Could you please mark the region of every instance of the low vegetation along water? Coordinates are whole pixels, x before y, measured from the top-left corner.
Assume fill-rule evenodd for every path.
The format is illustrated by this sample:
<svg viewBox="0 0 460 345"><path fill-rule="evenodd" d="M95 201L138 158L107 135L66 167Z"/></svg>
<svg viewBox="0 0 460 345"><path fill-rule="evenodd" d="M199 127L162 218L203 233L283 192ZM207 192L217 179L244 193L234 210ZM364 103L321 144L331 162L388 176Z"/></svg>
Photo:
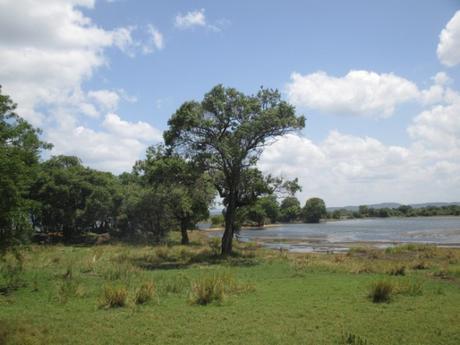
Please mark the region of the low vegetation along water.
<svg viewBox="0 0 460 345"><path fill-rule="evenodd" d="M371 218L335 221L316 224L280 224L272 227L244 229L239 234L240 240L259 242L268 247L278 249L285 249L296 252L323 251L347 251L351 245L366 244L382 247L386 247L401 243L421 243L455 247L460 246L460 217L417 217L415 218ZM220 236L220 232L215 232L211 236Z"/></svg>

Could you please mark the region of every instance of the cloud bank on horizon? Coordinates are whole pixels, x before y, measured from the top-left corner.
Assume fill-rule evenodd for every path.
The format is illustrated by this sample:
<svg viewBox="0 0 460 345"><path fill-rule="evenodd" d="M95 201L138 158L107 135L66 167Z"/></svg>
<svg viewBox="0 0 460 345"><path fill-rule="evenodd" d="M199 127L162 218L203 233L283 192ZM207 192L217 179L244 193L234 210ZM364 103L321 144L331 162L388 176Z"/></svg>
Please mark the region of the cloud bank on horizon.
<svg viewBox="0 0 460 345"><path fill-rule="evenodd" d="M343 75L335 75L325 70L314 70L303 74L293 70L285 77L284 90L287 99L299 109L342 118L360 118L364 121L387 121L397 116L399 109L411 104L419 108L406 127L407 143L389 145L365 133L359 136L331 126L324 140L313 140L301 133L288 135L278 140L263 153L259 165L262 170L291 178L298 177L304 188L300 199L318 195L331 205L369 203L381 201L458 201L460 194L460 94L453 86L453 79L440 68L455 69L460 65L460 11L457 11L440 31L437 48L433 52L439 59L440 71L433 76L430 83L422 85L389 71L382 73L356 66ZM137 59L147 56L155 57L168 50L164 34L195 34L193 28L204 28L212 35L220 34L229 22L226 18L210 22L205 9L185 9L174 14L168 28L155 23L131 23L106 29L89 17L96 5L95 0L50 0L46 2L2 0L0 6L0 78L4 93L9 94L19 106L18 113L30 122L44 130L44 139L54 143L52 154L76 154L89 166L118 173L130 170L135 161L143 156L147 146L162 141L161 129L166 122L153 124L120 112L121 105L145 101L122 88L108 83L106 88L93 87L91 82L100 69L109 69L114 55L123 55L128 59Z"/></svg>

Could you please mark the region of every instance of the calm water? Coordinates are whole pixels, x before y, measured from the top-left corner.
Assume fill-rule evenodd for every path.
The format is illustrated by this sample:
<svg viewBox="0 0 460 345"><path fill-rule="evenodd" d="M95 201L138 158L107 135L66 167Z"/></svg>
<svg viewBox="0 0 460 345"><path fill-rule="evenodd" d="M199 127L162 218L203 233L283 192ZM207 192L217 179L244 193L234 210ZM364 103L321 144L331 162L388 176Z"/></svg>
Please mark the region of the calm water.
<svg viewBox="0 0 460 345"><path fill-rule="evenodd" d="M263 229L252 229L242 230L238 236L242 241L256 241L272 248L282 248L294 251L338 251L347 250L347 243L360 242L369 242L375 245L384 247L398 243L428 243L441 245L460 246L460 217L418 217L416 218L387 218L347 220L315 224L284 224L275 227Z"/></svg>

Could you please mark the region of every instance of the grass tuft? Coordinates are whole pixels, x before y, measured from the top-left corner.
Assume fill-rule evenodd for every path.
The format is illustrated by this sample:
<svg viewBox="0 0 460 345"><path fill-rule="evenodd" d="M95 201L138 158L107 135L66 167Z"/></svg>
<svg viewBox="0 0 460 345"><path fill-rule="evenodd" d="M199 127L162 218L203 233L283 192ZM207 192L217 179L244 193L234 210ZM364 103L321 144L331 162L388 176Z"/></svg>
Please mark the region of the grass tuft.
<svg viewBox="0 0 460 345"><path fill-rule="evenodd" d="M207 305L214 302L221 303L223 302L225 295L224 279L218 275L214 275L205 277L193 282L191 287L190 300L191 304L203 305Z"/></svg>
<svg viewBox="0 0 460 345"><path fill-rule="evenodd" d="M339 342L339 345L372 345L364 338L359 336L352 333L344 333L341 338Z"/></svg>
<svg viewBox="0 0 460 345"><path fill-rule="evenodd" d="M382 280L373 283L370 288L369 295L368 295L372 302L377 303L386 303L390 302L395 289L394 285L390 282L390 281Z"/></svg>
<svg viewBox="0 0 460 345"><path fill-rule="evenodd" d="M394 276L404 276L406 272L404 271L406 270L405 266L397 266L390 268L391 269L387 272L391 275Z"/></svg>
<svg viewBox="0 0 460 345"><path fill-rule="evenodd" d="M141 304L145 304L152 300L156 292L156 287L154 283L152 282L145 282L147 283L143 283L137 291L134 300L135 304L139 305Z"/></svg>
<svg viewBox="0 0 460 345"><path fill-rule="evenodd" d="M113 308L124 307L127 303L128 291L125 287L119 286L118 287L112 286L105 286L103 294L102 299L98 307L105 308Z"/></svg>

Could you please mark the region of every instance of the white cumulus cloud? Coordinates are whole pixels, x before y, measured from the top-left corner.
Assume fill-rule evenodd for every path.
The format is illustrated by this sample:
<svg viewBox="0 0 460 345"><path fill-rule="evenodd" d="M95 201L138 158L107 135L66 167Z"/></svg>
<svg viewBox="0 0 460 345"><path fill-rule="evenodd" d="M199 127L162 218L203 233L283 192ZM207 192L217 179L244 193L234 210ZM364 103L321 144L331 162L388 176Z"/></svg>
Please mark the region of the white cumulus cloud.
<svg viewBox="0 0 460 345"><path fill-rule="evenodd" d="M371 71L359 70L353 70L343 77L337 77L331 76L324 72L317 72L305 75L294 72L291 76L291 80L287 85L286 89L289 100L296 105L335 114L347 114L364 116L387 117L392 115L397 105L419 98L419 92L417 87L413 82L393 74L379 74Z"/></svg>
<svg viewBox="0 0 460 345"><path fill-rule="evenodd" d="M180 13L176 15L174 25L178 28L185 29L190 28L196 26L202 26L202 27L206 26L206 22L205 11L204 9L198 9L200 10L190 11L185 14Z"/></svg>
<svg viewBox="0 0 460 345"><path fill-rule="evenodd" d="M93 90L88 92L88 97L91 99L95 100L98 105L103 108L103 110L111 111L115 110L118 106L119 101L120 97L117 92L109 90Z"/></svg>
<svg viewBox="0 0 460 345"><path fill-rule="evenodd" d="M91 78L96 70L108 64L106 49L117 48L131 56L143 50L144 42L151 42L156 49L163 48L162 34L152 26L143 31L134 26L121 27L108 30L99 26L81 11L81 6L91 10L95 4L94 0L49 0L45 1L25 0L0 0L0 80L4 93L10 95L18 105L17 112L27 120L44 129L44 138L55 145L51 154L65 154L78 155L85 163L98 168L118 172L129 170L134 162L144 152L146 147L159 137L156 131L149 123L124 121L120 116L107 115L101 124L105 130L95 130L83 125L85 117L99 118L103 114L116 111L120 100L135 101L135 97L129 95L123 90L84 90L82 84ZM134 32L147 33L137 39L133 37Z"/></svg>
<svg viewBox="0 0 460 345"><path fill-rule="evenodd" d="M135 123L130 122L122 120L118 115L109 112L106 116L104 121L102 125L110 132L124 138L134 138L140 140L152 142L155 141L160 141L162 137L162 133L158 130L153 127L149 124L145 122L139 121Z"/></svg>
<svg viewBox="0 0 460 345"><path fill-rule="evenodd" d="M437 48L437 55L440 61L445 65L451 67L456 65L460 63L460 11L457 11L447 24L445 28L441 31Z"/></svg>

